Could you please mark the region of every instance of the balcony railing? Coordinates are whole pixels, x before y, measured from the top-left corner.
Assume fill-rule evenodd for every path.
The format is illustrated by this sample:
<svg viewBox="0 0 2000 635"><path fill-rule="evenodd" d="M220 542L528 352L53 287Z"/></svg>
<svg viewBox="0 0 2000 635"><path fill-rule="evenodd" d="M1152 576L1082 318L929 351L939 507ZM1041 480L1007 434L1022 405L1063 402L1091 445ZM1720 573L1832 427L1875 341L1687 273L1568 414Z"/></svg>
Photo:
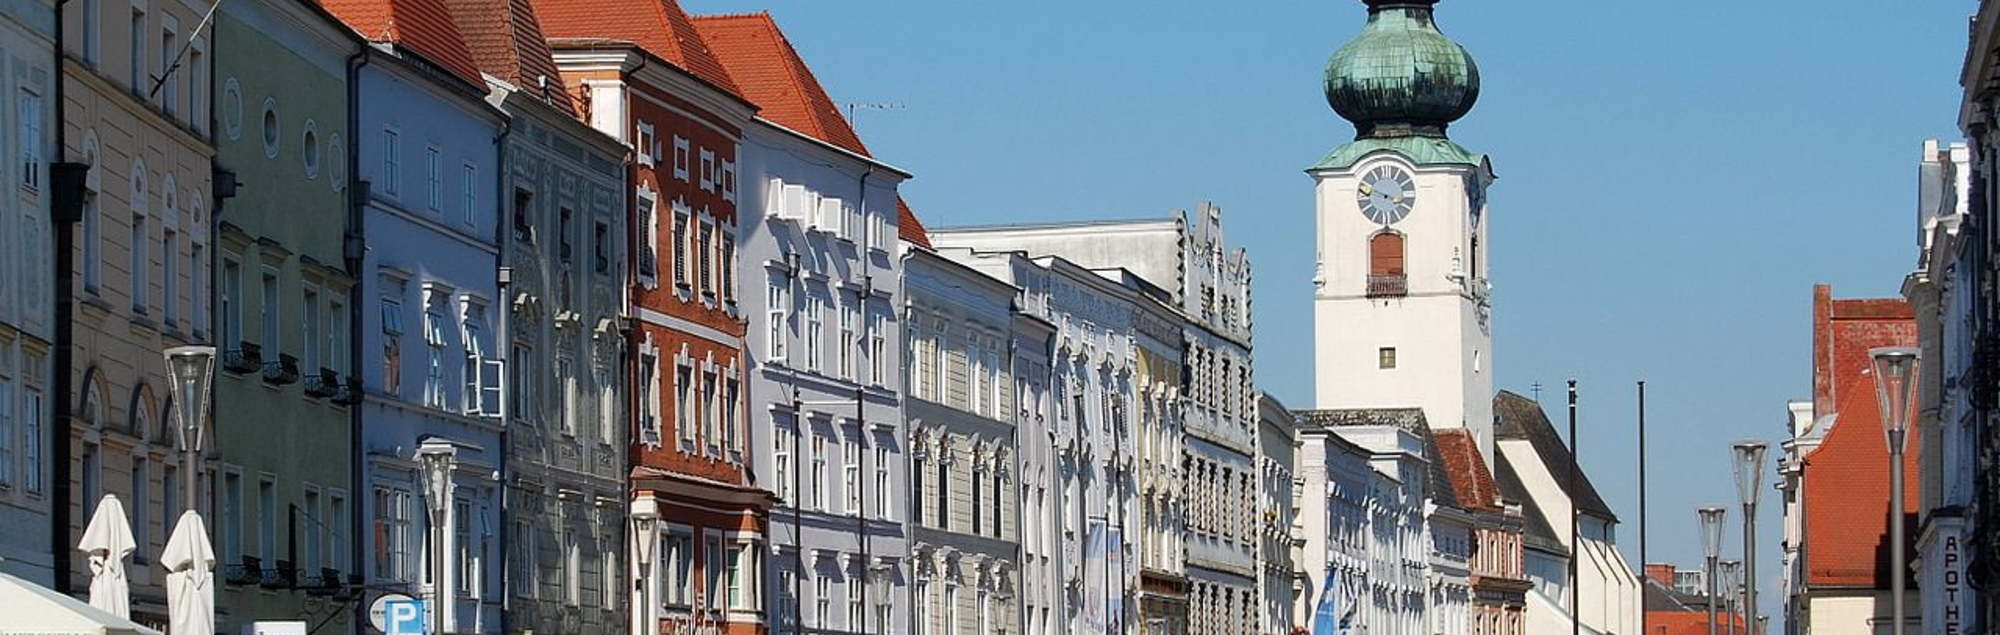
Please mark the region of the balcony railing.
<svg viewBox="0 0 2000 635"><path fill-rule="evenodd" d="M245 556L240 557L240 562L235 564L228 564L224 566L223 577L225 583L242 585L247 584L256 584L261 580L262 574L261 559L255 556Z"/></svg>
<svg viewBox="0 0 2000 635"><path fill-rule="evenodd" d="M1370 275L1367 279L1367 297L1402 297L1408 294L1407 276L1400 274L1392 274L1388 275Z"/></svg>
<svg viewBox="0 0 2000 635"><path fill-rule="evenodd" d="M263 379L268 383L279 385L286 385L295 383L301 378L297 359L289 354L280 354L277 360L268 361L263 364Z"/></svg>
<svg viewBox="0 0 2000 635"><path fill-rule="evenodd" d="M322 368L316 373L305 377L305 394L312 397L321 398L334 396L340 390L340 379L338 373L330 369Z"/></svg>
<svg viewBox="0 0 2000 635"><path fill-rule="evenodd" d="M350 375L346 378L346 382L334 393L332 400L336 403L347 405L353 405L361 403L365 393L359 377Z"/></svg>
<svg viewBox="0 0 2000 635"><path fill-rule="evenodd" d="M260 580L260 586L273 589L290 588L297 586L298 571L294 564L285 560L276 560L273 567L264 568L261 573Z"/></svg>
<svg viewBox="0 0 2000 635"><path fill-rule="evenodd" d="M237 348L226 351L223 356L222 364L225 371L242 374L256 371L262 366L261 351L259 344L240 342Z"/></svg>

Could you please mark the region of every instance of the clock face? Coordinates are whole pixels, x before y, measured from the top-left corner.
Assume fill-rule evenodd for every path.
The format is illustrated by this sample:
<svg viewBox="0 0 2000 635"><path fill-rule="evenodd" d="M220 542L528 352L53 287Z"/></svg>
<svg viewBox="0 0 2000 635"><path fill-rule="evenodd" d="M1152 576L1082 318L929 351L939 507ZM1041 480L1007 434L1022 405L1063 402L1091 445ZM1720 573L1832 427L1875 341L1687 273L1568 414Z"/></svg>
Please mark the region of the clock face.
<svg viewBox="0 0 2000 635"><path fill-rule="evenodd" d="M1373 169L1360 180L1358 191L1358 205L1363 214L1372 221L1385 226L1398 222L1407 216L1413 208L1415 200L1415 188L1413 180L1409 174L1394 166L1384 165Z"/></svg>

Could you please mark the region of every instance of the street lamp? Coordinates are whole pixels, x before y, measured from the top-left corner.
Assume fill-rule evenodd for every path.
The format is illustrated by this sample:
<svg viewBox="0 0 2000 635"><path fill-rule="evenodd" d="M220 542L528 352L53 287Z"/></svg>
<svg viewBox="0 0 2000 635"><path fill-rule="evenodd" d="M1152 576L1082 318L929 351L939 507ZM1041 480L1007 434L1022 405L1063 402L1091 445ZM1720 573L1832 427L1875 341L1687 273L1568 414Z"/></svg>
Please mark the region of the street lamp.
<svg viewBox="0 0 2000 635"><path fill-rule="evenodd" d="M639 596L639 605L635 615L632 631L633 635L641 635L656 631L657 627L652 625L651 610L654 605L651 595L649 575L660 530L660 518L655 501L651 493L640 493L631 504L629 515L637 564L637 571L635 588Z"/></svg>
<svg viewBox="0 0 2000 635"><path fill-rule="evenodd" d="M1740 598L1738 594L1742 579L1744 560L1727 559L1719 561L1720 586L1723 593L1722 597L1724 630L1727 635L1737 634L1736 623L1736 614L1741 607L1738 603Z"/></svg>
<svg viewBox="0 0 2000 635"><path fill-rule="evenodd" d="M1756 509L1759 497L1768 444L1762 441L1747 440L1737 442L1732 446L1735 460L1735 475L1743 511L1744 522L1743 537L1743 568L1742 577L1744 588L1745 615L1756 616Z"/></svg>
<svg viewBox="0 0 2000 635"><path fill-rule="evenodd" d="M1705 560L1704 579L1707 595L1708 635L1717 635L1715 620L1716 614L1718 562L1723 533L1723 527L1726 516L1726 508L1719 506L1708 506L1697 509Z"/></svg>
<svg viewBox="0 0 2000 635"><path fill-rule="evenodd" d="M1903 632L1905 615L1905 593L1907 570L1904 532L1904 457L1911 405L1917 389L1919 349L1904 347L1884 347L1870 350L1879 408L1891 460L1890 473L1890 507L1889 512L1891 567L1891 600L1893 631L1899 635Z"/></svg>
<svg viewBox="0 0 2000 635"><path fill-rule="evenodd" d="M431 633L440 634L447 632L453 624L453 609L447 583L447 528L450 518L456 448L449 442L433 436L422 441L416 452L429 516L430 552L433 567L430 588L430 618Z"/></svg>
<svg viewBox="0 0 2000 635"><path fill-rule="evenodd" d="M206 420L210 399L210 389L216 349L212 346L181 346L167 349L164 353L171 393L176 404L177 428L177 447L183 454L185 465L183 472L186 492L185 509L191 511L197 508L198 459L204 441L202 423Z"/></svg>

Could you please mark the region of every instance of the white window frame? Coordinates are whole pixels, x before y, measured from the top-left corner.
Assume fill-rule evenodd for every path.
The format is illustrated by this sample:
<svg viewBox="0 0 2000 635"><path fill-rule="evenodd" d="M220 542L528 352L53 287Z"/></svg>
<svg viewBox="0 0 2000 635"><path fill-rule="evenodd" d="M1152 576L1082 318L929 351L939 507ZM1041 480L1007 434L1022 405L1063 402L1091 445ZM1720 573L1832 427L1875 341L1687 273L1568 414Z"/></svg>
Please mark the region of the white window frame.
<svg viewBox="0 0 2000 635"><path fill-rule="evenodd" d="M673 138L674 154L673 178L688 183L690 175L689 165L690 157L690 141L676 134Z"/></svg>

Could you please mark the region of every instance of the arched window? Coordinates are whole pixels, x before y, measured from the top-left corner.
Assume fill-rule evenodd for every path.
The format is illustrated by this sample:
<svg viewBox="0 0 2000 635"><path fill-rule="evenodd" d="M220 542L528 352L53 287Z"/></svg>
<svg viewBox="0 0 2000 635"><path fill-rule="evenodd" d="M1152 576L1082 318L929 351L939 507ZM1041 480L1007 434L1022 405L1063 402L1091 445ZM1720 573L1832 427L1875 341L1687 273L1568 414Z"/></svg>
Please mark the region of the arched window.
<svg viewBox="0 0 2000 635"><path fill-rule="evenodd" d="M1405 240L1402 234L1391 231L1382 231L1369 239L1369 273L1367 290L1369 297L1392 296L1401 296L1407 293L1405 262Z"/></svg>

